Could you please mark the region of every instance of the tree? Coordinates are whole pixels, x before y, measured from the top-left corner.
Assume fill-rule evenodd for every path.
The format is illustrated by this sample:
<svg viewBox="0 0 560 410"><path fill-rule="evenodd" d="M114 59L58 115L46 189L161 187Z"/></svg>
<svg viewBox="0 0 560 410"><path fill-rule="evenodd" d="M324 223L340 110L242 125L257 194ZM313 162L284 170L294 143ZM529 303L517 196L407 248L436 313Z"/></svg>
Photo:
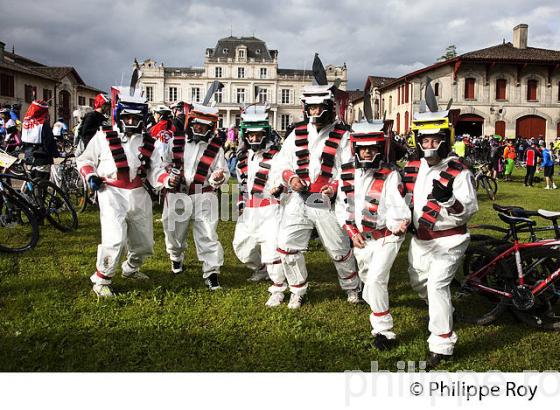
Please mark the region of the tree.
<svg viewBox="0 0 560 410"><path fill-rule="evenodd" d="M438 60L439 61L443 61L451 59L456 57L457 55L456 46L454 45L449 45L445 50L445 54L441 56Z"/></svg>

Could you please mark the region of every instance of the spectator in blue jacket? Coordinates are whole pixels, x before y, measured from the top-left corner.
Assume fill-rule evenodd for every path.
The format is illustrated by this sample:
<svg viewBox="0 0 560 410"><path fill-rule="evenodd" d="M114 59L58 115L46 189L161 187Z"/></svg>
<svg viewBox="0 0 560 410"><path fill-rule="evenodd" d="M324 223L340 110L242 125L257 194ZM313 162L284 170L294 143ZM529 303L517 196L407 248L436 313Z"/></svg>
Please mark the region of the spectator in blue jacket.
<svg viewBox="0 0 560 410"><path fill-rule="evenodd" d="M543 158L542 159L542 166L544 171L544 175L546 183L545 189L556 189L557 187L553 181L554 167L554 156L553 152L554 148L554 143L550 142L550 148L547 149L545 144L542 154Z"/></svg>

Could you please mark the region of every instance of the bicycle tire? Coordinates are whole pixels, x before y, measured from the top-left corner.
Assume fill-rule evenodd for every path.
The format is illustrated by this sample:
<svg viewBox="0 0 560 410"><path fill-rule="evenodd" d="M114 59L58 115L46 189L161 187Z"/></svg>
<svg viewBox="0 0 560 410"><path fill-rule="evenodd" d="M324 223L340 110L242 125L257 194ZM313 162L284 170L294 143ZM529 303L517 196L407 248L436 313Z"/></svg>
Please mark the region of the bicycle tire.
<svg viewBox="0 0 560 410"><path fill-rule="evenodd" d="M37 195L41 203L41 209L48 221L57 229L63 232L69 232L78 228L78 218L76 212L69 199L61 189L50 181L40 180L36 180L34 183L34 188L37 189ZM64 214L67 215L64 220L60 217Z"/></svg>
<svg viewBox="0 0 560 410"><path fill-rule="evenodd" d="M7 191L3 191L0 195L0 252L11 253L20 253L26 251L35 247L39 239L39 228L35 213L28 204L17 195L11 194ZM21 242L17 240L21 237Z"/></svg>

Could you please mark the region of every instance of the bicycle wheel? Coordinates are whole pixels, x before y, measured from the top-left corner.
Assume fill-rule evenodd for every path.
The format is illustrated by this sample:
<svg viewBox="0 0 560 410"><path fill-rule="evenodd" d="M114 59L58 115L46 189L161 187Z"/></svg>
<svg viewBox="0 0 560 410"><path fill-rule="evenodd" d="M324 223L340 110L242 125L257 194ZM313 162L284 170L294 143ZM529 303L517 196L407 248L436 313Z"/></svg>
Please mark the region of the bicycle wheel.
<svg viewBox="0 0 560 410"><path fill-rule="evenodd" d="M39 229L36 217L31 209L21 198L16 195L12 195L6 191L0 192L0 252L15 253L23 252L32 248L37 244L39 237Z"/></svg>
<svg viewBox="0 0 560 410"><path fill-rule="evenodd" d="M40 180L42 181L34 181L34 187L37 197L40 201L41 209L44 213L44 215L54 227L64 232L68 232L77 229L78 225L78 220L76 212L69 199L59 187L49 181Z"/></svg>
<svg viewBox="0 0 560 410"><path fill-rule="evenodd" d="M63 179L61 187L69 199L73 206L77 210L81 210L83 206L86 199L87 192L85 189L84 182L82 177L79 173L76 168L68 167L63 173L62 177Z"/></svg>
<svg viewBox="0 0 560 410"><path fill-rule="evenodd" d="M489 199L493 201L494 199L495 201L495 193L494 188L491 184L490 180L491 179L486 176L482 176L480 179L480 184L483 189L486 193Z"/></svg>
<svg viewBox="0 0 560 410"><path fill-rule="evenodd" d="M457 320L480 325L488 325L497 320L507 309L509 305L509 301L488 293L484 293L469 282L465 282L467 276L486 266L500 253L511 246L506 243L498 246L497 242L491 245L480 245L469 247L466 252L462 270L456 271L455 284L459 283L461 288L454 294ZM515 285L516 277L507 269L508 257L498 263L483 276L478 279L479 284L499 290L506 290ZM465 277L459 277L462 271Z"/></svg>

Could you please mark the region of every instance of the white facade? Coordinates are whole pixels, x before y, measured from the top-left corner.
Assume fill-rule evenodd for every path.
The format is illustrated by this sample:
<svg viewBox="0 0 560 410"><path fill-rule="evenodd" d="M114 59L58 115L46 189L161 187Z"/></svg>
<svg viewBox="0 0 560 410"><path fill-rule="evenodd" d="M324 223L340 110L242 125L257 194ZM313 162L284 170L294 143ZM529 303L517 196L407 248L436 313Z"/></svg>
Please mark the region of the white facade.
<svg viewBox="0 0 560 410"><path fill-rule="evenodd" d="M264 42L253 37L245 38L230 37L220 40L214 49L207 49L203 67L198 68L188 67L167 67L149 58L140 64L142 75L140 82L151 105L163 104L170 105L178 101L192 102L202 102L212 82L217 79L224 84L224 88L214 97L216 105L219 109L220 127L229 127L239 122L240 108L245 104L267 101L271 107L270 123L279 133L284 131L288 124L302 119L302 109L299 98L303 86L313 83L312 71L308 70L278 69L278 51L268 50ZM326 65L328 82L334 82L337 77L341 80L340 89L346 89L347 79L347 66Z"/></svg>

